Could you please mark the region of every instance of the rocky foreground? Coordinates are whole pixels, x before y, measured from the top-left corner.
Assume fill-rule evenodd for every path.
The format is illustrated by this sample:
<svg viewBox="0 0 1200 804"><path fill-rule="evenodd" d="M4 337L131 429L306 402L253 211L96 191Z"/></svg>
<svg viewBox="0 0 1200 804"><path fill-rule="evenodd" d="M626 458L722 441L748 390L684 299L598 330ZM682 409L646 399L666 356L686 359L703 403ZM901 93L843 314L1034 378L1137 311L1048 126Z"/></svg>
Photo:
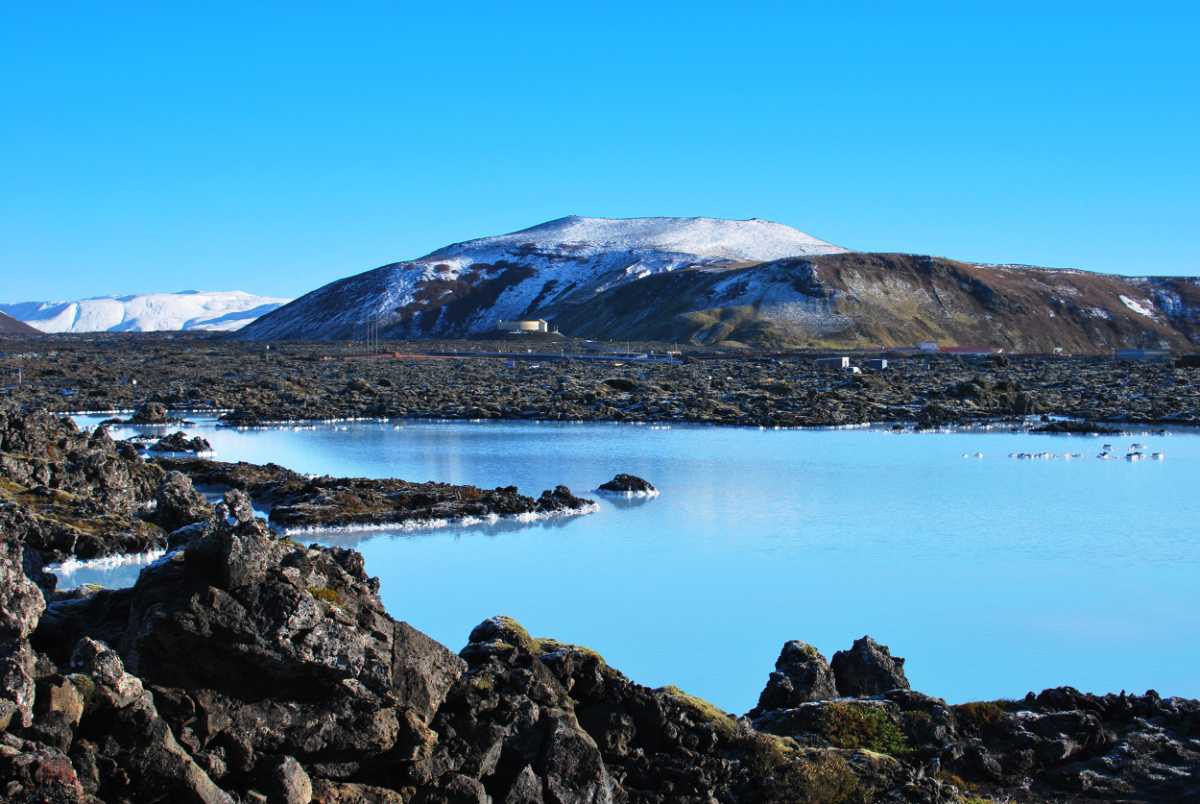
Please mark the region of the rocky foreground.
<svg viewBox="0 0 1200 804"><path fill-rule="evenodd" d="M344 344L251 344L215 339L140 335L5 341L6 366L23 371L23 384L11 390L14 398L28 405L53 410L132 410L150 402L171 408L217 410L230 425L253 425L281 421L384 417L712 423L763 426L838 426L877 423L924 427L1002 421L1025 427L1026 416L1057 415L1132 425L1200 424L1200 361L1160 362L1119 362L1108 358L1020 356L972 359L944 356L892 357L885 371L865 367L860 375L821 366L813 353L766 355L750 352L685 350L683 365L634 363L616 358L600 361L558 361L526 354L524 349L591 353L602 346L585 342L464 343L387 343L386 354L365 356ZM515 359L474 356L508 349ZM633 348L670 348L670 344L644 344Z"/></svg>
<svg viewBox="0 0 1200 804"><path fill-rule="evenodd" d="M908 689L901 660L866 637L828 661L804 643L787 642L755 710L739 719L675 688L648 689L627 678L589 649L533 637L508 617L481 622L458 655L386 613L358 552L306 546L272 535L242 492L230 491L208 519L171 534L177 548L143 571L132 589L52 593L26 574L25 548L14 538L0 540L0 785L6 801L351 802L836 802L1037 800L1180 801L1200 797L1200 702L1145 695L1091 696L1063 687L1024 699L953 706Z"/></svg>

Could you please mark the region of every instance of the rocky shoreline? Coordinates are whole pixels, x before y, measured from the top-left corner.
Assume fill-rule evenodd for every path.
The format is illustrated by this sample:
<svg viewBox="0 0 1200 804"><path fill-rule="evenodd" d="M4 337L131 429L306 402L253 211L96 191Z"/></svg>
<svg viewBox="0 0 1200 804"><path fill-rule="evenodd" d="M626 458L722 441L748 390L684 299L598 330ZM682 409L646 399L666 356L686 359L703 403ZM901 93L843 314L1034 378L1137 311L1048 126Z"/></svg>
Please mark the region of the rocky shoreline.
<svg viewBox="0 0 1200 804"><path fill-rule="evenodd" d="M415 483L397 479L308 477L274 464L225 463L177 454L188 450L156 450L165 440L171 447L208 445L201 439L185 439L180 433L158 440L148 452L156 458L147 462L134 444L114 441L103 426L90 433L79 430L70 419L44 412L22 413L12 404L0 404L0 530L35 550L46 564L165 549L171 532L211 517L211 506L195 485L220 493L232 489L246 492L251 503L269 510L270 523L286 534L335 529L347 530L428 527L447 523L578 515L595 511L595 503L560 485L535 498L520 494L514 486L491 489L431 482Z"/></svg>
<svg viewBox="0 0 1200 804"><path fill-rule="evenodd" d="M309 477L273 464L228 463L196 458L161 458L157 462L166 469L182 473L202 487L222 490L235 489L246 492L255 504L269 509L269 522L290 534L321 530L345 530L426 527L440 523L512 518L516 519L585 514L595 510L595 502L575 496L569 488L560 485L536 498L521 495L515 486L481 489L474 486L430 482L420 483L387 479Z"/></svg>
<svg viewBox="0 0 1200 804"><path fill-rule="evenodd" d="M828 661L803 642L787 642L755 709L739 718L673 687L653 689L635 683L586 648L533 637L508 617L494 617L474 628L458 655L384 612L378 588L354 550L301 545L271 533L236 489L204 520L171 534L175 549L143 571L133 588L54 593L26 574L25 548L14 538L0 540L0 779L7 801L380 802L815 802L1186 801L1200 795L1199 702L1147 694L1095 696L1060 687L1024 699L953 705L909 689L901 660L867 637Z"/></svg>
<svg viewBox="0 0 1200 804"><path fill-rule="evenodd" d="M386 354L363 355L338 344L280 343L270 347L217 338L103 336L89 339L61 337L5 342L9 363L22 369L24 381L10 393L21 404L51 410L143 410L148 402L165 409L219 411L228 425L253 426L281 422L383 418L665 422L794 427L880 424L925 427L1004 421L1023 427L1030 416L1059 416L1120 427L1200 423L1200 369L1169 362L1118 361L1099 357L1024 356L977 358L932 355L892 357L886 369L863 368L860 374L824 367L813 353L768 354L684 350L681 365L599 357L596 344L565 342L553 348L585 355L589 359L559 360L557 355L517 352L512 343L388 343ZM645 344L629 348L661 351L671 345Z"/></svg>

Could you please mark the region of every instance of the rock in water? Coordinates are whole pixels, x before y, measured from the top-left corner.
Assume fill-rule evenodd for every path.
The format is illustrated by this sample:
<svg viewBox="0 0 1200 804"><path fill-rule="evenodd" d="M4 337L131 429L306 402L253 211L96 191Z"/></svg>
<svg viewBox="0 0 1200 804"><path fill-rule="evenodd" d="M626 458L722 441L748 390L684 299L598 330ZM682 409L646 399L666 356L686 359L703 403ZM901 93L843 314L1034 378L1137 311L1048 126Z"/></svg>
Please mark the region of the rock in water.
<svg viewBox="0 0 1200 804"><path fill-rule="evenodd" d="M832 699L838 697L834 675L826 659L812 645L799 641L789 641L784 645L766 686L760 696L758 704L750 713L751 718L769 710L794 708L802 703Z"/></svg>
<svg viewBox="0 0 1200 804"><path fill-rule="evenodd" d="M839 651L834 654L831 664L838 691L842 696L861 697L877 695L896 689L909 689L909 683L903 670L904 658L892 656L888 647L878 643L868 635L854 642L850 651Z"/></svg>
<svg viewBox="0 0 1200 804"><path fill-rule="evenodd" d="M167 407L161 403L157 402L146 402L137 409L128 422L138 424L163 424L169 421Z"/></svg>
<svg viewBox="0 0 1200 804"><path fill-rule="evenodd" d="M563 485L557 485L553 491L547 490L543 492L537 501L536 508L539 513L556 513L583 512L595 507L593 503L587 499L576 497L569 488Z"/></svg>
<svg viewBox="0 0 1200 804"><path fill-rule="evenodd" d="M183 431L177 431L158 440L150 449L156 452L178 452L197 453L212 452L212 444L200 436L188 437Z"/></svg>
<svg viewBox="0 0 1200 804"><path fill-rule="evenodd" d="M616 475L613 479L599 486L599 490L610 493L624 494L634 496L652 496L657 495L658 491L654 485L644 479L630 474L621 473Z"/></svg>

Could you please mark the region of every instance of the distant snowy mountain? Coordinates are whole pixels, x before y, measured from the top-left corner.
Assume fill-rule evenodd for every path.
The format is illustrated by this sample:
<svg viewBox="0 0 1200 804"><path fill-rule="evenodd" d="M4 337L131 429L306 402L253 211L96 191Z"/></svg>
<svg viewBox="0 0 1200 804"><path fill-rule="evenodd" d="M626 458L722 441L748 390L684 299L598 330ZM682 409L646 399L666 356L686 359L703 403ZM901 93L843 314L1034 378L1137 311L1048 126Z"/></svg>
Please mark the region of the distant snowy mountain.
<svg viewBox="0 0 1200 804"><path fill-rule="evenodd" d="M419 259L390 265L328 284L247 327L243 334L252 338L351 338L366 323L380 324L390 337L457 337L492 331L500 320L531 317L567 305L583 303L603 293L650 276L687 269L723 269L789 257L842 253L847 250L784 225L758 219L668 218L605 219L571 216L505 235L477 239L445 247Z"/></svg>
<svg viewBox="0 0 1200 804"><path fill-rule="evenodd" d="M289 299L259 296L239 291L218 292L185 291L176 293L158 293L113 297L100 297L68 302L29 302L0 305L1 312L48 333L181 331L188 330L232 331L238 329L287 303Z"/></svg>

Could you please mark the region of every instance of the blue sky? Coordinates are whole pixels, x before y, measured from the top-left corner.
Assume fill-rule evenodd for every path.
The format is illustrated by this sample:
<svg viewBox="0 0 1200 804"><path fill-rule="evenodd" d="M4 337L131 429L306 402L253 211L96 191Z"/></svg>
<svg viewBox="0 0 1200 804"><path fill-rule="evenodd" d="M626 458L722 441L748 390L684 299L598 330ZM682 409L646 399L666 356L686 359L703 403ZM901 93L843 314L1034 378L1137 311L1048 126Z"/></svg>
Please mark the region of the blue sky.
<svg viewBox="0 0 1200 804"><path fill-rule="evenodd" d="M983 261L1010 261L1128 273L1200 274L1200 60L1196 46L1200 14L1183 4L996 4L1004 13L963 10L974 4L782 3L735 9L733 4L512 5L345 3L161 4L5 2L0 17L0 302L200 287L296 296L331 280L475 236L505 232L568 214L611 216L690 215L772 219L855 249L922 252Z"/></svg>

